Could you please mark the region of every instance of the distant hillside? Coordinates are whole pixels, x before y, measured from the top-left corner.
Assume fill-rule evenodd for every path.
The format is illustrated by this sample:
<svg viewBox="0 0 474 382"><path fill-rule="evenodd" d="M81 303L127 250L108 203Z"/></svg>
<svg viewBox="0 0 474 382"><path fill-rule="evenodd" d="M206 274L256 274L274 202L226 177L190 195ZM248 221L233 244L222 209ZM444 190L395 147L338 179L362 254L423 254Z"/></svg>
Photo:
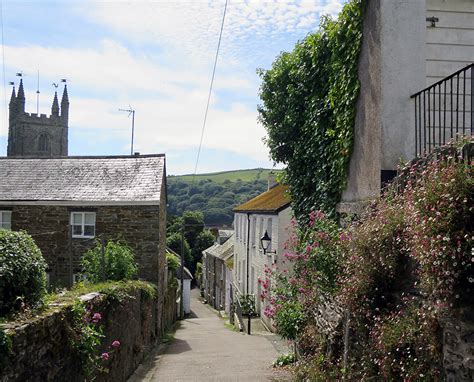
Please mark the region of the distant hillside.
<svg viewBox="0 0 474 382"><path fill-rule="evenodd" d="M232 181L238 181L249 182L257 180L263 180L267 181L269 172L272 171L276 173L281 170L275 170L263 169L251 169L241 170L227 171L211 173L197 174L194 179L196 182L203 179L210 180L217 183L223 183L227 180ZM192 181L194 175L181 175L179 176L169 176L167 180L174 179L179 179L183 180L187 182Z"/></svg>
<svg viewBox="0 0 474 382"><path fill-rule="evenodd" d="M241 170L202 174L196 175L193 182L193 175L171 176L167 177L168 191L168 214L172 215L179 216L186 210L203 212L206 224L216 226L230 226L233 221L233 214L232 209L236 206L241 204L264 192L267 188L268 175L271 170L265 169L251 169L247 170Z"/></svg>

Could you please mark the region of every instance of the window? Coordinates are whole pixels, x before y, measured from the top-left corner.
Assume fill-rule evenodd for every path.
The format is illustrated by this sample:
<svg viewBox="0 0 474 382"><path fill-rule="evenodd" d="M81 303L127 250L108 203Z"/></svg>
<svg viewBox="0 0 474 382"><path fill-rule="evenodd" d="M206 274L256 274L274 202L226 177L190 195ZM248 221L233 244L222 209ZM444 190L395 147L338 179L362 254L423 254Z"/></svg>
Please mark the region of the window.
<svg viewBox="0 0 474 382"><path fill-rule="evenodd" d="M251 233L250 231L251 243L252 247L255 248L256 230L257 218L255 217L253 217L251 223Z"/></svg>
<svg viewBox="0 0 474 382"><path fill-rule="evenodd" d="M48 136L46 134L42 134L39 136L38 143L38 151L44 152L48 152L50 148L50 144Z"/></svg>
<svg viewBox="0 0 474 382"><path fill-rule="evenodd" d="M264 219L262 216L259 220L260 224L259 225L259 229L258 238L259 248L262 249L261 247L260 240L263 236L265 231L264 232L263 226L264 228ZM263 254L263 251L262 252Z"/></svg>
<svg viewBox="0 0 474 382"><path fill-rule="evenodd" d="M95 237L95 224L96 216L95 212L72 212L71 216L72 238L91 238Z"/></svg>
<svg viewBox="0 0 474 382"><path fill-rule="evenodd" d="M2 229L11 230L11 218L12 212L10 211L0 211L0 229Z"/></svg>
<svg viewBox="0 0 474 382"><path fill-rule="evenodd" d="M235 220L234 225L236 233L236 239L239 239L240 237L240 231L239 227L240 229L239 222L239 216L237 213L235 216Z"/></svg>
<svg viewBox="0 0 474 382"><path fill-rule="evenodd" d="M268 234L272 239L269 246L268 251L271 251L273 247L272 243L273 243L275 238L273 237L272 230L272 218L268 218L267 225L267 230Z"/></svg>

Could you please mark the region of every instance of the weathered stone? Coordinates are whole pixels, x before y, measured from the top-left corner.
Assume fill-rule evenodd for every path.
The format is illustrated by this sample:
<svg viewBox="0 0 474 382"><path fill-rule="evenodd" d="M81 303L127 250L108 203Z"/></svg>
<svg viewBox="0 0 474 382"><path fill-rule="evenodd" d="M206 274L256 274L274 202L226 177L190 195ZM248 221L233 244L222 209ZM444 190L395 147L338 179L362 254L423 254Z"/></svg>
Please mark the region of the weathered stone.
<svg viewBox="0 0 474 382"><path fill-rule="evenodd" d="M72 207L64 206L17 205L12 207L12 230L24 230L31 234L42 252L48 264L50 272L50 280L53 285L61 285L68 286L72 284L73 274L80 272L81 268L81 259L84 253L95 245L95 240L70 237L70 212L76 210ZM159 206L107 206L81 207L81 210L93 210L96 214L96 237L103 237L107 239L115 239L120 238L127 242L134 251L139 265L139 277L154 282L159 282L159 275L165 267L164 251L165 243L165 228L166 214L164 203ZM132 216L133 220L126 221L125 216Z"/></svg>
<svg viewBox="0 0 474 382"><path fill-rule="evenodd" d="M110 369L109 373L98 375L95 381L126 381L146 355L159 339L164 328L160 326L160 321L170 325L176 319L176 291L171 289L166 294L168 305L163 312L158 309L159 297L150 298L139 290L128 291L129 297L117 302L105 299L100 294L87 301L92 312L101 312L105 336L101 352L110 351L111 343L115 340L120 341L120 347L110 355L109 361L103 365ZM72 316L69 307L62 307L59 312L53 312L43 317L36 318L27 323L10 323L2 326L9 328L8 334L12 334L12 353L6 365L0 372L0 382L19 382L58 381L81 382L85 380L77 354L72 347L70 329Z"/></svg>

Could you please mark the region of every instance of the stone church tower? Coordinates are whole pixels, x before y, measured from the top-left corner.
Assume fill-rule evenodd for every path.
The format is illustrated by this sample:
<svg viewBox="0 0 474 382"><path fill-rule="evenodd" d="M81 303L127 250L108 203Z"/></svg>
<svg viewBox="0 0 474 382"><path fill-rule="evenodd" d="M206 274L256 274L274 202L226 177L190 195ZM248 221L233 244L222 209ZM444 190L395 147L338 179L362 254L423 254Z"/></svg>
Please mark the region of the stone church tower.
<svg viewBox="0 0 474 382"><path fill-rule="evenodd" d="M39 116L34 113L25 113L25 95L22 81L21 79L17 95L13 89L9 106L9 127L7 157L14 157L22 156L31 157L55 157L68 155L68 122L69 102L67 90L67 86L65 84L61 102L61 110L59 107L57 92L55 93L50 116L43 114Z"/></svg>

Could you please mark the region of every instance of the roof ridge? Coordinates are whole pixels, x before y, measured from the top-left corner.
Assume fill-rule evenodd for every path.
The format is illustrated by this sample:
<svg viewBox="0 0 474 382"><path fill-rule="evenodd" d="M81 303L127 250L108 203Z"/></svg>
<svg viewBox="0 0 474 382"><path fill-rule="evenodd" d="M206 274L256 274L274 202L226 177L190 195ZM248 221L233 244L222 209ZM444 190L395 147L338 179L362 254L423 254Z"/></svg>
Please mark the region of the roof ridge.
<svg viewBox="0 0 474 382"><path fill-rule="evenodd" d="M0 156L0 160L14 160L18 159L23 160L34 160L38 159L43 161L46 160L82 159L123 159L142 158L161 157L165 157L166 155L164 152L159 154L155 154L133 155L114 155L106 156L108 155L90 156L69 156L47 157L23 156L7 157L9 156Z"/></svg>

